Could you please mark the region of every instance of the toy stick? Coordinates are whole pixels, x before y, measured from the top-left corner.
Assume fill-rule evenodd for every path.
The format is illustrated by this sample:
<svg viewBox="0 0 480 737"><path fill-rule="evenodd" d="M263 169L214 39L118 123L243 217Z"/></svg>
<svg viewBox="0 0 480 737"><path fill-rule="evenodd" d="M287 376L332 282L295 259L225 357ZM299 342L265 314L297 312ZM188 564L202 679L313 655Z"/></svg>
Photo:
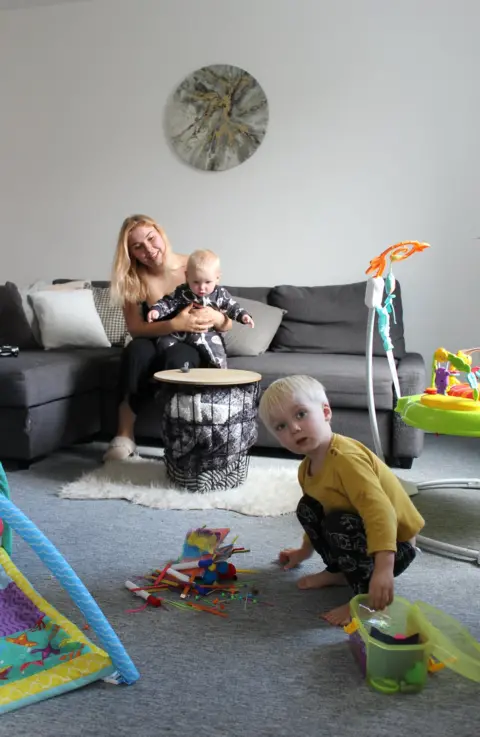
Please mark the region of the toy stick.
<svg viewBox="0 0 480 737"><path fill-rule="evenodd" d="M196 573L192 573L180 596L180 598L185 599L188 595L192 586L194 583L196 575Z"/></svg>
<svg viewBox="0 0 480 737"><path fill-rule="evenodd" d="M229 615L212 607L191 602L185 602L186 605L194 609L206 612L225 618Z"/></svg>
<svg viewBox="0 0 480 737"><path fill-rule="evenodd" d="M157 571L158 575L156 579L155 578L155 583L159 583L164 577L168 570L170 565L170 563L169 563L160 571L161 572Z"/></svg>
<svg viewBox="0 0 480 737"><path fill-rule="evenodd" d="M124 586L136 596L145 600L148 605L155 607L161 607L162 603L161 599L150 594L142 589L138 587L130 581L127 580Z"/></svg>
<svg viewBox="0 0 480 737"><path fill-rule="evenodd" d="M258 571L251 569L238 569L237 567L236 571L237 573L241 573L252 574L258 573Z"/></svg>
<svg viewBox="0 0 480 737"><path fill-rule="evenodd" d="M171 568L177 571L188 570L195 568L207 568L214 563L211 557L210 559L201 559L171 564Z"/></svg>
<svg viewBox="0 0 480 737"><path fill-rule="evenodd" d="M181 582L188 583L190 579L188 576L170 567L170 565L163 569L160 575L155 579L154 583L156 584L163 580L164 576L168 574L168 575L172 576Z"/></svg>

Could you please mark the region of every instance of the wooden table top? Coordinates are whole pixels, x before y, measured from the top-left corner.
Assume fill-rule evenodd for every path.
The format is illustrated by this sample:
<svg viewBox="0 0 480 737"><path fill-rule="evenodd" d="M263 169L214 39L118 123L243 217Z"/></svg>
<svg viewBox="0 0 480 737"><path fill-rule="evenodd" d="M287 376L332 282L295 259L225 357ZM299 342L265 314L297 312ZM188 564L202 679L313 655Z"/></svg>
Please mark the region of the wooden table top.
<svg viewBox="0 0 480 737"><path fill-rule="evenodd" d="M192 385L219 386L238 385L259 382L262 378L261 374L252 371L236 369L198 368L191 369L186 373L179 369L161 371L155 373L153 378L158 381L170 383Z"/></svg>

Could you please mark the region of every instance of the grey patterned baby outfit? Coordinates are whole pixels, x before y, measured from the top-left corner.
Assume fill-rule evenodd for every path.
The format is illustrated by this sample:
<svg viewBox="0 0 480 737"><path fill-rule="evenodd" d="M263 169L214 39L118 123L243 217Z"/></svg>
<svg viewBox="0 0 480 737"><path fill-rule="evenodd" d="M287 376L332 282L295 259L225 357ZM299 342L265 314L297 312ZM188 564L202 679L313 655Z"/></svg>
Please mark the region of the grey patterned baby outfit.
<svg viewBox="0 0 480 737"><path fill-rule="evenodd" d="M221 286L216 287L212 293L203 297L196 296L187 284L182 284L171 294L163 298L149 308L159 311L159 321L171 319L189 305L193 303L202 306L210 306L238 322L242 322L242 318L249 313L245 310L233 299L228 290ZM158 337L157 342L158 347L165 349L180 341L195 346L200 355L202 362L211 367L220 368L227 368L227 358L223 338L216 329L212 328L207 332L200 333L178 332Z"/></svg>

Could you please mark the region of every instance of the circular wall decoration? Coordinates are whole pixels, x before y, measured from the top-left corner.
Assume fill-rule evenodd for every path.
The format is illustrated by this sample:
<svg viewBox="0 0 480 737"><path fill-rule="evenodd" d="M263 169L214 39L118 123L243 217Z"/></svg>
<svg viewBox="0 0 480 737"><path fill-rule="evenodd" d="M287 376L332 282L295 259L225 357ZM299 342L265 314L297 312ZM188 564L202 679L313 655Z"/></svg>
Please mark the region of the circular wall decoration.
<svg viewBox="0 0 480 737"><path fill-rule="evenodd" d="M262 88L253 76L239 67L228 65L211 65L199 69L187 76L175 91L167 107L166 120L167 134L174 149L180 158L195 168L211 171L221 171L237 166L252 156L262 142L266 132L268 121L268 101Z"/></svg>

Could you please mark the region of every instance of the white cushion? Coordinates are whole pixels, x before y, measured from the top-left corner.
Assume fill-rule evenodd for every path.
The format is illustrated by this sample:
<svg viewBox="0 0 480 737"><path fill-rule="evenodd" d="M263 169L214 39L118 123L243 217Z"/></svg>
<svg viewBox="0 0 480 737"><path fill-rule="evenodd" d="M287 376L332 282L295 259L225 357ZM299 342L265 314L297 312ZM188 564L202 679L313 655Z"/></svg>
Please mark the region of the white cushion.
<svg viewBox="0 0 480 737"><path fill-rule="evenodd" d="M111 347L95 305L92 291L88 289L76 289L71 291L63 290L44 290L30 293L29 297L39 324L42 342L45 349L50 349L70 346L79 347Z"/></svg>

